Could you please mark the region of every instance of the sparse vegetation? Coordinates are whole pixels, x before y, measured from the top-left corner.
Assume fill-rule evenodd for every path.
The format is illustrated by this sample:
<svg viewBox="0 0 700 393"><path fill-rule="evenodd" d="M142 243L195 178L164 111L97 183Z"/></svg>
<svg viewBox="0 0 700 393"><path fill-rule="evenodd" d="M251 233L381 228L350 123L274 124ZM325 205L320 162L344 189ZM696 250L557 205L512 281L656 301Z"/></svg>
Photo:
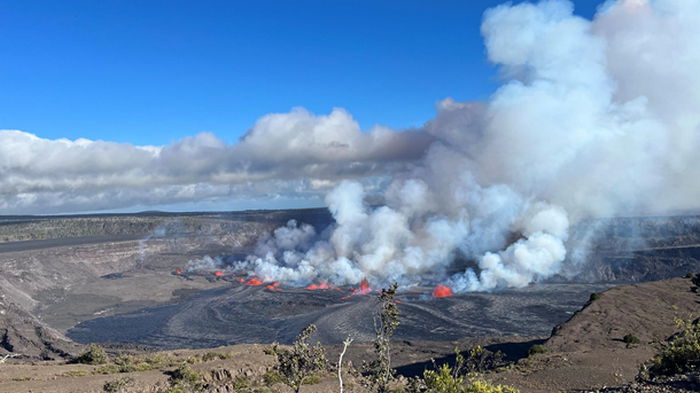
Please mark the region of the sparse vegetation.
<svg viewBox="0 0 700 393"><path fill-rule="evenodd" d="M202 387L201 380L201 375L195 371L187 364L182 364L171 372L169 380L170 384L170 389L166 393L193 392L200 391Z"/></svg>
<svg viewBox="0 0 700 393"><path fill-rule="evenodd" d="M240 376L235 378L231 385L235 392L236 391L249 388L253 385L251 381L248 377L244 376Z"/></svg>
<svg viewBox="0 0 700 393"><path fill-rule="evenodd" d="M677 319L676 323L680 330L670 341L657 355L653 360L649 372L651 376L662 375L671 375L698 369L700 366L700 319L689 321Z"/></svg>
<svg viewBox="0 0 700 393"><path fill-rule="evenodd" d="M387 393L389 390L389 386L394 377L394 371L391 367L391 355L390 340L399 325L399 313L398 308L394 300L398 284L394 283L389 288L383 289L378 297L380 308L378 314L374 319L374 323L376 336L374 342L376 359L365 366L370 383L378 393Z"/></svg>
<svg viewBox="0 0 700 393"><path fill-rule="evenodd" d="M630 348L636 346L640 343L640 339L634 335L630 333L628 333L623 337L623 341L626 345L627 348Z"/></svg>
<svg viewBox="0 0 700 393"><path fill-rule="evenodd" d="M601 298L602 296L602 294L593 292L595 293L591 293L590 297L589 298L589 302L593 302Z"/></svg>
<svg viewBox="0 0 700 393"><path fill-rule="evenodd" d="M540 344L535 344L530 347L528 351L528 355L532 356L533 355L539 354L543 354L547 352L547 350L545 346Z"/></svg>
<svg viewBox="0 0 700 393"><path fill-rule="evenodd" d="M505 365L504 359L504 355L501 351L493 352L488 350L479 345L478 345L469 351L468 356L464 362L464 368L467 373L482 373ZM457 349L455 349L456 353Z"/></svg>
<svg viewBox="0 0 700 393"><path fill-rule="evenodd" d="M207 352L201 356L201 361L205 362L209 361L230 359L232 355L218 352Z"/></svg>
<svg viewBox="0 0 700 393"><path fill-rule="evenodd" d="M447 362L434 370L428 370L424 371L423 378L425 388L427 392L442 393L465 393L467 388L465 384L465 378L463 374L465 360L461 353L455 349L456 358L454 367L450 367Z"/></svg>
<svg viewBox="0 0 700 393"><path fill-rule="evenodd" d="M118 357L113 363L105 365L96 369L93 373L98 374L112 374L154 370L167 368L175 366L181 363L173 359L163 356L155 356L143 358L127 355Z"/></svg>
<svg viewBox="0 0 700 393"><path fill-rule="evenodd" d="M103 391L109 393L120 393L124 391L128 387L134 385L134 379L129 377L124 377L126 378L121 378L106 382L103 386Z"/></svg>
<svg viewBox="0 0 700 393"><path fill-rule="evenodd" d="M87 376L89 374L87 371L83 370L70 370L72 371L68 371L63 374L64 376L77 377Z"/></svg>
<svg viewBox="0 0 700 393"><path fill-rule="evenodd" d="M264 374L263 379L265 385L270 386L271 386L277 383L284 383L283 380L282 376L278 372L273 370L269 370Z"/></svg>
<svg viewBox="0 0 700 393"><path fill-rule="evenodd" d="M470 385L464 393L519 393L519 390L509 386L503 385L494 385L484 381L478 380L474 380Z"/></svg>
<svg viewBox="0 0 700 393"><path fill-rule="evenodd" d="M271 351L277 358L277 363L275 369L281 378L282 382L291 388L297 393L299 392L303 384L318 372L326 368L327 364L324 348L318 343L314 345L310 345L308 341L310 337L316 329L316 325L308 325L299 335L293 344L292 349L282 349L276 345L272 347Z"/></svg>
<svg viewBox="0 0 700 393"><path fill-rule="evenodd" d="M108 362L108 357L104 349L100 346L96 344L90 344L87 350L74 359L74 363L86 364L93 365L97 365L104 364Z"/></svg>
<svg viewBox="0 0 700 393"><path fill-rule="evenodd" d="M469 360L464 358L464 356L455 348L455 362L453 367L446 363L438 367L434 370L425 370L422 381L413 381L413 389L418 392L433 393L518 393L518 390L508 386L498 385L493 385L480 379L468 380L466 376L474 374L469 374L468 365ZM486 351L482 348L478 347L470 351L470 356L473 358L475 354L479 356Z"/></svg>

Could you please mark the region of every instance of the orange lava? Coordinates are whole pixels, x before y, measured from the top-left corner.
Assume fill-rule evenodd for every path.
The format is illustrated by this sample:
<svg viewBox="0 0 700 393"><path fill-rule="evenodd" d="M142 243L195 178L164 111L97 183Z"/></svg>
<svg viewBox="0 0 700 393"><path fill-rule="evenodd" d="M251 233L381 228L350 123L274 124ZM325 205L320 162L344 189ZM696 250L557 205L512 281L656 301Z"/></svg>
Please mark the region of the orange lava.
<svg viewBox="0 0 700 393"><path fill-rule="evenodd" d="M371 292L372 290L369 285L368 281L365 279L363 279L360 285L360 289L355 293L358 294L367 294Z"/></svg>
<svg viewBox="0 0 700 393"><path fill-rule="evenodd" d="M355 288L351 288L351 294L347 296L340 298L343 299L348 299L353 296L359 295L363 295L371 293L372 291L367 280L363 279L360 284L360 288L359 289Z"/></svg>
<svg viewBox="0 0 700 393"><path fill-rule="evenodd" d="M341 290L338 288L334 287L330 285L326 282L322 282L318 284L311 284L304 289L309 290L332 290L330 289L337 290Z"/></svg>
<svg viewBox="0 0 700 393"><path fill-rule="evenodd" d="M223 277L225 274L221 271L216 271L212 274L214 274L214 276L219 277Z"/></svg>
<svg viewBox="0 0 700 393"><path fill-rule="evenodd" d="M271 284L266 286L265 288L269 290L275 291L279 291L279 282L274 282Z"/></svg>
<svg viewBox="0 0 700 393"><path fill-rule="evenodd" d="M179 275L183 273L183 270L179 268L177 268L174 273L177 275Z"/></svg>
<svg viewBox="0 0 700 393"><path fill-rule="evenodd" d="M237 281L240 283L244 283L245 281L246 280L242 278L238 278Z"/></svg>
<svg viewBox="0 0 700 393"><path fill-rule="evenodd" d="M246 285L253 286L258 286L263 284L264 283L256 278L252 278L246 282Z"/></svg>
<svg viewBox="0 0 700 393"><path fill-rule="evenodd" d="M437 285L434 290L432 294L433 297L449 297L454 295L452 289L448 286L441 285Z"/></svg>

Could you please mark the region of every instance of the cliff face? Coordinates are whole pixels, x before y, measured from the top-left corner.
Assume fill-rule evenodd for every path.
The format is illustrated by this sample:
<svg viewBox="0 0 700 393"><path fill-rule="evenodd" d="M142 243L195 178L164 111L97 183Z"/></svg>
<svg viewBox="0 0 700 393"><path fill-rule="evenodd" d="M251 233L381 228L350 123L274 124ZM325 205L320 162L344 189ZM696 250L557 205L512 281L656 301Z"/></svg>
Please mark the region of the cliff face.
<svg viewBox="0 0 700 393"><path fill-rule="evenodd" d="M10 353L26 357L45 359L67 358L77 351L78 346L66 338L57 331L47 326L36 318L15 304L11 303L0 296L0 357Z"/></svg>

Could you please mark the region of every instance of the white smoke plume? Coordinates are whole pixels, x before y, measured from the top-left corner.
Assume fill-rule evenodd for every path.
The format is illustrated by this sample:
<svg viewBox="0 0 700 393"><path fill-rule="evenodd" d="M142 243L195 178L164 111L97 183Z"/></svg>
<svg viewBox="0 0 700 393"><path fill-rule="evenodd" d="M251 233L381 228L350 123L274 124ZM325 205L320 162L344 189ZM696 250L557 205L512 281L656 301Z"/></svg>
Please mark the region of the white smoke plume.
<svg viewBox="0 0 700 393"><path fill-rule="evenodd" d="M457 291L484 290L506 287L520 287L561 272L567 257L566 243L570 224L586 217L659 213L697 208L700 195L700 167L695 156L700 146L700 48L700 2L693 0L628 0L607 2L591 21L574 15L570 1L550 0L534 4L502 5L485 12L482 28L489 60L500 65L506 81L486 103L458 103L448 99L440 103L438 116L422 130L436 138L421 161L408 170L394 173L394 180L383 193L382 206L369 206L361 182L345 181L327 195L326 201L337 225L313 244L308 243L314 232L293 222L264 241L258 251L236 265L266 279L301 284L322 280L338 285L355 284L364 278L379 284L394 281L409 285L447 280Z"/></svg>

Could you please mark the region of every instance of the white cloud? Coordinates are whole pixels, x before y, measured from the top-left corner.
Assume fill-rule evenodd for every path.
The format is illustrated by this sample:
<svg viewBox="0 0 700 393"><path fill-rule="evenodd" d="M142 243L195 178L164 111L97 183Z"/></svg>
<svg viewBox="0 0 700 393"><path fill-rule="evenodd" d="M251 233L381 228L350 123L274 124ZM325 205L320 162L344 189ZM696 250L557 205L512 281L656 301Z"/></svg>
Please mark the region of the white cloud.
<svg viewBox="0 0 700 393"><path fill-rule="evenodd" d="M348 113L341 109L334 109L329 115L317 116L297 107L289 113L271 114L260 119L239 143L230 145L210 133L201 133L166 146L137 146L128 144L80 139L72 141L66 139L50 140L17 130L0 130L0 214L84 211L140 206L166 205L211 200L225 201L290 199L299 198L319 200L319 195L337 183L340 179L382 175L420 157L432 139L427 134L417 131L398 132L379 127L364 132Z"/></svg>

